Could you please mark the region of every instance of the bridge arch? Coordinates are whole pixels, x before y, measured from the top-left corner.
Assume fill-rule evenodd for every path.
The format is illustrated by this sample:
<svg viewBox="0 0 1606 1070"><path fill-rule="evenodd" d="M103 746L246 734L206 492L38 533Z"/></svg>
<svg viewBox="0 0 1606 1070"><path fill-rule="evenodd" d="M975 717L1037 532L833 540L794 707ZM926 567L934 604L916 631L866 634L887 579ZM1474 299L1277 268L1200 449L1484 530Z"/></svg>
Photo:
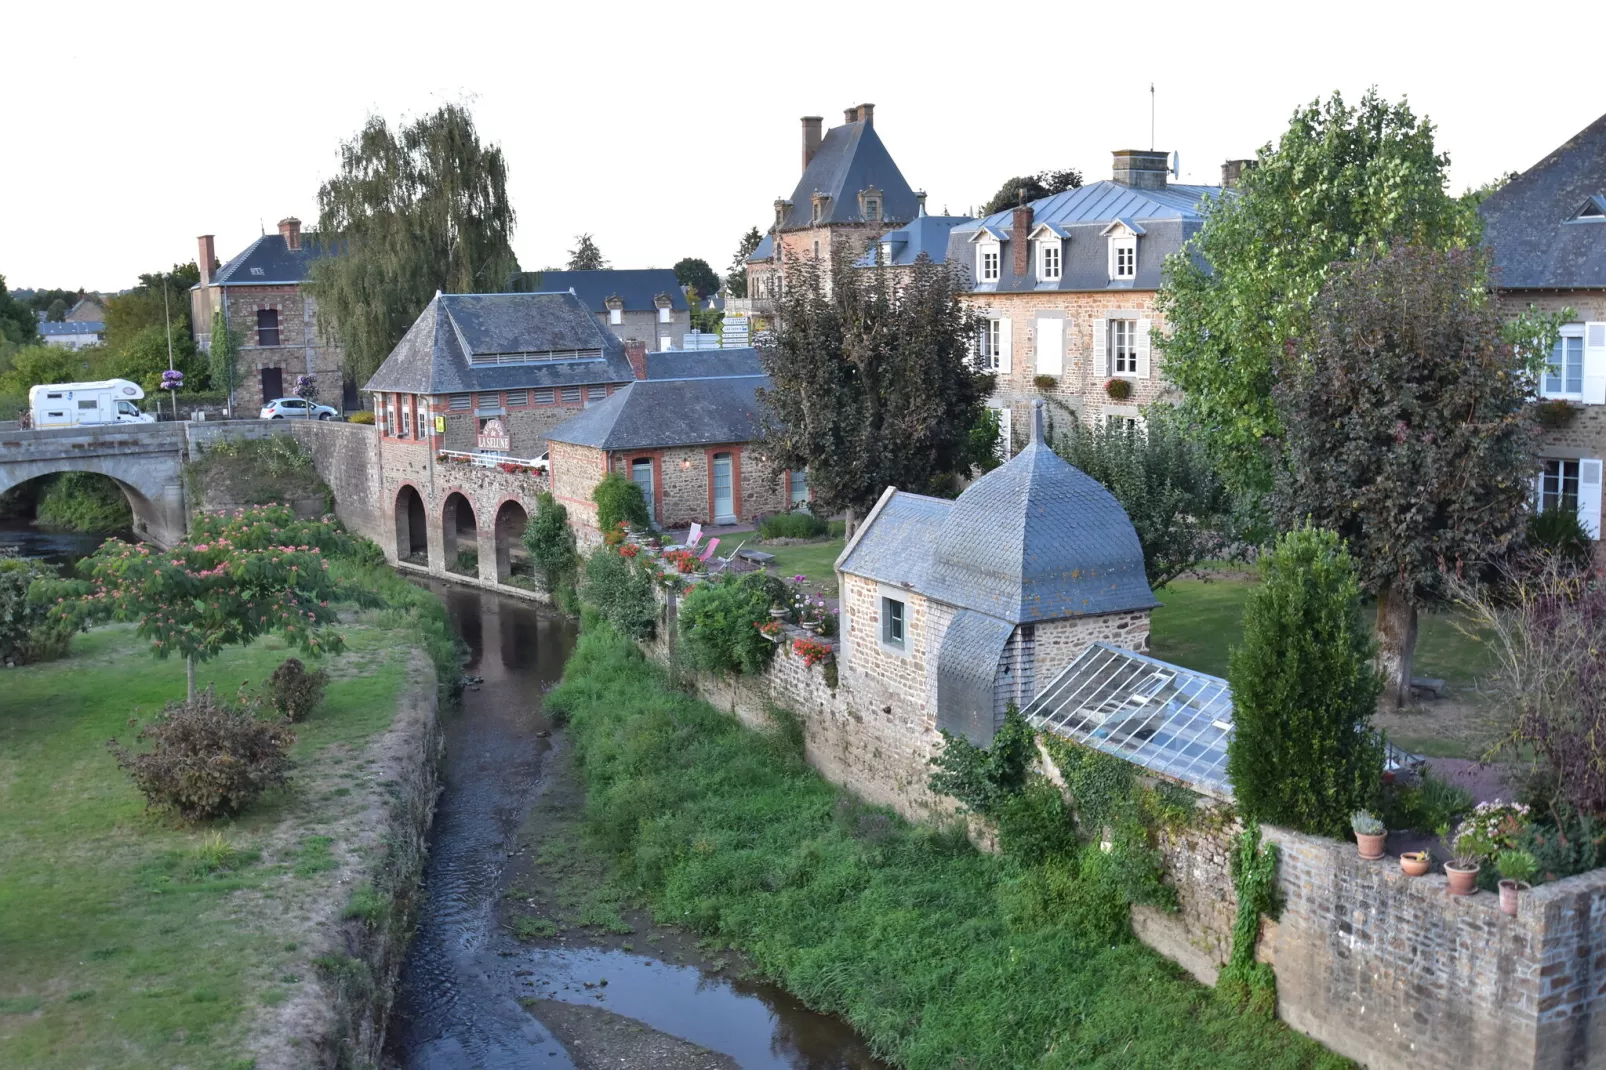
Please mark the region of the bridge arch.
<svg viewBox="0 0 1606 1070"><path fill-rule="evenodd" d="M175 477L170 483L159 465L152 464L149 457L139 458L144 464L131 464L126 458L85 456L81 458L67 458L0 464L0 495L26 483L49 476L75 472L93 473L109 478L122 492L130 507L132 529L136 538L167 548L182 540L186 529L182 487ZM172 476L177 477L176 462Z"/></svg>
<svg viewBox="0 0 1606 1070"><path fill-rule="evenodd" d="M428 556L428 517L423 498L417 487L410 483L403 483L398 490L394 503L394 516L397 560L417 560L421 557L426 563Z"/></svg>
<svg viewBox="0 0 1606 1070"><path fill-rule="evenodd" d="M529 520L529 515L524 505L517 498L507 497L498 505L494 518L494 532L496 580L500 583L507 583L513 574L514 562L527 556L521 540Z"/></svg>
<svg viewBox="0 0 1606 1070"><path fill-rule="evenodd" d="M459 552L471 548L478 552L478 526L473 504L463 490L453 489L447 493L442 506L441 519L443 562L446 569L455 571Z"/></svg>

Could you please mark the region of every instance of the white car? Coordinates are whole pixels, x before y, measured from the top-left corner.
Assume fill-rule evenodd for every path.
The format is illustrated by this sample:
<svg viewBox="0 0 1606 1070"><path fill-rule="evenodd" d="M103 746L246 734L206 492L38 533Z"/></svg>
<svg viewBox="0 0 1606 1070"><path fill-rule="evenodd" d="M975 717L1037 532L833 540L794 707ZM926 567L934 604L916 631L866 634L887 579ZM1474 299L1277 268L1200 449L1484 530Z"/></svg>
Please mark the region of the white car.
<svg viewBox="0 0 1606 1070"><path fill-rule="evenodd" d="M309 402L297 397L284 397L269 402L261 408L260 419L313 418L324 420L338 417L340 413L332 407L315 403L311 404L309 414Z"/></svg>

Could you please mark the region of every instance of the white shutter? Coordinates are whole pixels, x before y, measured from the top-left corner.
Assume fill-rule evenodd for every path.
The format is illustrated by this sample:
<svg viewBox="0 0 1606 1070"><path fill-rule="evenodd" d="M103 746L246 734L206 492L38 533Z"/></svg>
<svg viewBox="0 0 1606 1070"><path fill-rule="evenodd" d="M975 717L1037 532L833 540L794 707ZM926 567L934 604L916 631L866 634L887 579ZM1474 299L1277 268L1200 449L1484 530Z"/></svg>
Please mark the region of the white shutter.
<svg viewBox="0 0 1606 1070"><path fill-rule="evenodd" d="M1606 404L1606 322L1591 322L1585 324L1583 369L1583 404Z"/></svg>
<svg viewBox="0 0 1606 1070"><path fill-rule="evenodd" d="M1600 540L1601 534L1602 480L1602 459L1584 458L1579 460L1578 521L1592 539Z"/></svg>
<svg viewBox="0 0 1606 1070"><path fill-rule="evenodd" d="M1012 319L1004 316L1000 321L998 365L998 369L1001 374L1009 374L1012 370Z"/></svg>
<svg viewBox="0 0 1606 1070"><path fill-rule="evenodd" d="M1007 461L1012 455L1012 410L1007 406L1003 406L996 410L999 421L999 440L998 447L1001 458Z"/></svg>
<svg viewBox="0 0 1606 1070"><path fill-rule="evenodd" d="M1060 376L1063 372L1064 332L1064 320L1059 318L1041 318L1036 321L1036 374Z"/></svg>
<svg viewBox="0 0 1606 1070"><path fill-rule="evenodd" d="M1107 345L1108 335L1108 320L1102 317L1093 319L1093 364L1094 374L1101 379L1109 376Z"/></svg>
<svg viewBox="0 0 1606 1070"><path fill-rule="evenodd" d="M1151 335L1152 321L1148 319L1141 319L1137 321L1135 344L1137 364L1137 376L1141 379L1149 379L1151 372Z"/></svg>

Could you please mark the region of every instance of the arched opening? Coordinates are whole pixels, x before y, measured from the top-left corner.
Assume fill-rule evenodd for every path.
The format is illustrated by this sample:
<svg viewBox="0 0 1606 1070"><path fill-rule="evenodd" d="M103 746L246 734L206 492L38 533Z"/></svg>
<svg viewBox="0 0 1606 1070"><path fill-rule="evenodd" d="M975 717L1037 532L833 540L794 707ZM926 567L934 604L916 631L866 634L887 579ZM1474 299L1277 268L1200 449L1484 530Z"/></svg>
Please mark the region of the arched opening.
<svg viewBox="0 0 1606 1070"><path fill-rule="evenodd" d="M0 544L13 547L26 555L42 557L58 564L68 564L90 553L109 536L135 540L144 538L154 507L143 493L111 477L91 471L68 470L23 480L0 494Z"/></svg>
<svg viewBox="0 0 1606 1070"><path fill-rule="evenodd" d="M444 561L447 570L474 577L479 576L478 557L478 529L472 505L462 493L455 491L448 495L443 505L442 522Z"/></svg>
<svg viewBox="0 0 1606 1070"><path fill-rule="evenodd" d="M404 485L397 494L394 509L396 532L396 555L398 560L427 565L428 559L427 516L423 500L417 490L409 485Z"/></svg>
<svg viewBox="0 0 1606 1070"><path fill-rule="evenodd" d="M502 503L495 516L494 529L496 556L496 576L499 583L518 583L522 585L533 583L534 576L530 557L522 539L528 520L527 510L517 501L510 500Z"/></svg>

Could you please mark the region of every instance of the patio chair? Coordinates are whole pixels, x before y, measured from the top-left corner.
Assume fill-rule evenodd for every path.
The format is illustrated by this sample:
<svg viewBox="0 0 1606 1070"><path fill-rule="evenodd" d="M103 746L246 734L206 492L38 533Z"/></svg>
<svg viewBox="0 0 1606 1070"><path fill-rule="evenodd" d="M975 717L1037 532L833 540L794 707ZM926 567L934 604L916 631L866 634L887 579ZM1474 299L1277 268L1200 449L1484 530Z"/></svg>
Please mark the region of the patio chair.
<svg viewBox="0 0 1606 1070"><path fill-rule="evenodd" d="M702 563L707 563L714 553L721 540L718 538L711 538L707 544L702 554L697 557L698 561ZM695 545L695 543L691 543L688 548Z"/></svg>
<svg viewBox="0 0 1606 1070"><path fill-rule="evenodd" d="M693 522L690 526L685 544L686 549L693 548L697 546L701 539L702 535L701 523Z"/></svg>

